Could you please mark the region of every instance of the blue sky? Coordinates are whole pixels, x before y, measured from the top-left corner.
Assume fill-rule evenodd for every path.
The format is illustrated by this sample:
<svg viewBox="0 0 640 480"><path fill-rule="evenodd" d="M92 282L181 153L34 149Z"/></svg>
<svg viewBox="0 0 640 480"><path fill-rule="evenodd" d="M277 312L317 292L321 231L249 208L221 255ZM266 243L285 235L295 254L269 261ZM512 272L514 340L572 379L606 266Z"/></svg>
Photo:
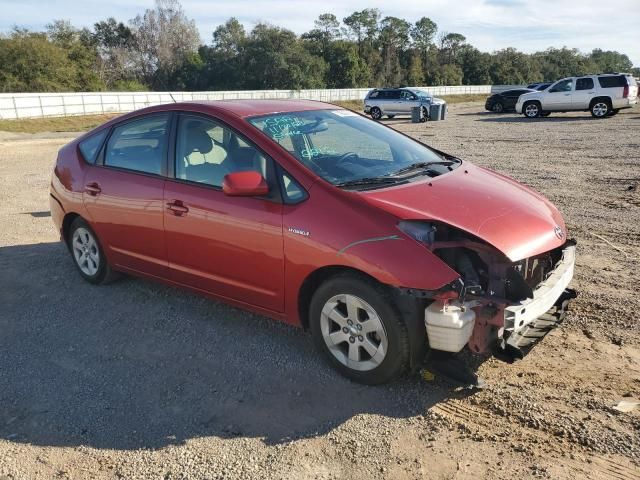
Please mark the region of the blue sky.
<svg viewBox="0 0 640 480"><path fill-rule="evenodd" d="M318 14L329 12L334 13L340 19L354 11L370 7L380 8L383 15L397 16L413 21L427 15L438 24L439 30L462 33L475 46L487 52L511 46L526 52L542 50L550 46L558 47L566 46L587 52L595 48L617 50L627 54L636 66L640 66L640 0L617 0L612 3L600 0L456 0L452 2L428 0L355 0L348 1L326 0L319 2L299 0L182 0L182 4L188 16L196 20L203 42L209 43L213 29L232 15L238 18L249 28L260 20L289 28L299 33L309 30ZM27 0L0 0L0 31L7 31L15 25L41 30L51 19L67 19L77 26L90 26L95 22L110 16L125 21L153 5L153 0L59 0L49 1Z"/></svg>

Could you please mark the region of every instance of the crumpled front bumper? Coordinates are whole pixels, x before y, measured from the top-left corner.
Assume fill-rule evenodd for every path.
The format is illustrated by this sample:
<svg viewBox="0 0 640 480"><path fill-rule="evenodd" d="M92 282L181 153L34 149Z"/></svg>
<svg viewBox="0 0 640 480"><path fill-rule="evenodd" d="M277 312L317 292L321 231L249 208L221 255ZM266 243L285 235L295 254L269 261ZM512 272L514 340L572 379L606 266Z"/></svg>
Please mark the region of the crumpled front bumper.
<svg viewBox="0 0 640 480"><path fill-rule="evenodd" d="M504 346L519 350L528 349L541 339L550 331L563 321L569 301L576 296L576 291L567 288L573 277L575 262L575 242L569 242L563 250L563 254L555 269L534 291L533 297L517 304L507 306L504 311Z"/></svg>

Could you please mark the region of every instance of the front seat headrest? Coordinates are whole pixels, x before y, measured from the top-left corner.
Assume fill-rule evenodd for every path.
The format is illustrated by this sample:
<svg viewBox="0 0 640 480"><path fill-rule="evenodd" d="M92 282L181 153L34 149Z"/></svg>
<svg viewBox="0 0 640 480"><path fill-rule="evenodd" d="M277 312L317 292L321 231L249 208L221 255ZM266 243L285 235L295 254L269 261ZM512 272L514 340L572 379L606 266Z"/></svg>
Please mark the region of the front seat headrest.
<svg viewBox="0 0 640 480"><path fill-rule="evenodd" d="M213 141L204 128L200 125L197 124L189 128L188 128L185 140L186 146L191 152L198 152L202 154L208 154L213 148Z"/></svg>

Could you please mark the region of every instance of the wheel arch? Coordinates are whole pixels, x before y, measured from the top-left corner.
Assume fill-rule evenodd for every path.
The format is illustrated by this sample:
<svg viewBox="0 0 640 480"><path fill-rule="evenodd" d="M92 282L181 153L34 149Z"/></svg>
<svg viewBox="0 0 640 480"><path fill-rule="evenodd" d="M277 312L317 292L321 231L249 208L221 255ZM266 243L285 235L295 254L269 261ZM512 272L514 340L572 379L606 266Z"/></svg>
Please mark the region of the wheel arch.
<svg viewBox="0 0 640 480"><path fill-rule="evenodd" d="M301 326L305 330L309 330L309 314L311 299L314 293L320 285L331 278L341 274L350 273L382 286L388 288L395 305L402 317L409 332L409 367L412 371L420 365L428 349L426 330L424 322L424 309L429 301L413 296L401 294L400 290L382 282L374 277L359 269L342 265L322 266L310 273L303 282L298 292L298 312Z"/></svg>
<svg viewBox="0 0 640 480"><path fill-rule="evenodd" d="M309 310L311 298L319 286L330 278L342 274L349 273L366 278L379 284L384 285L374 277L359 269L342 265L327 265L316 269L307 275L303 281L298 291L298 313L301 325L306 331L309 327Z"/></svg>
<svg viewBox="0 0 640 480"><path fill-rule="evenodd" d="M62 226L62 236L67 247L69 246L69 231L75 219L79 217L82 218L81 215L75 212L69 212L64 215Z"/></svg>
<svg viewBox="0 0 640 480"><path fill-rule="evenodd" d="M604 95L600 95L591 99L590 103L589 104L589 110L591 110L596 102L599 101L604 101L608 103L611 108L612 108L612 99L610 96Z"/></svg>

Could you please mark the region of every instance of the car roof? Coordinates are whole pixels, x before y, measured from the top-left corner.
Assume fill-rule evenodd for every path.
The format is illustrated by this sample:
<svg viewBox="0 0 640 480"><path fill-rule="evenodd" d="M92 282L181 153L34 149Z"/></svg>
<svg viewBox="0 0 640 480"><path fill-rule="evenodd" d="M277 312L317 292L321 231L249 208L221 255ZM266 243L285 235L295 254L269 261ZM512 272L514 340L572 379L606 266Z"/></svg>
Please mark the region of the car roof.
<svg viewBox="0 0 640 480"><path fill-rule="evenodd" d="M198 101L183 102L185 106L195 104L215 109L224 110L243 118L253 116L300 111L313 110L340 109L342 108L328 103L310 100L285 99L281 100L275 99L240 99L236 100Z"/></svg>
<svg viewBox="0 0 640 480"><path fill-rule="evenodd" d="M81 140L89 136L94 132L134 118L150 114L177 111L190 111L213 114L230 114L242 118L272 114L318 110L344 110L343 107L319 101L287 99L279 100L253 99L219 100L213 101L199 100L161 104L134 110L113 118L80 136L76 140Z"/></svg>

